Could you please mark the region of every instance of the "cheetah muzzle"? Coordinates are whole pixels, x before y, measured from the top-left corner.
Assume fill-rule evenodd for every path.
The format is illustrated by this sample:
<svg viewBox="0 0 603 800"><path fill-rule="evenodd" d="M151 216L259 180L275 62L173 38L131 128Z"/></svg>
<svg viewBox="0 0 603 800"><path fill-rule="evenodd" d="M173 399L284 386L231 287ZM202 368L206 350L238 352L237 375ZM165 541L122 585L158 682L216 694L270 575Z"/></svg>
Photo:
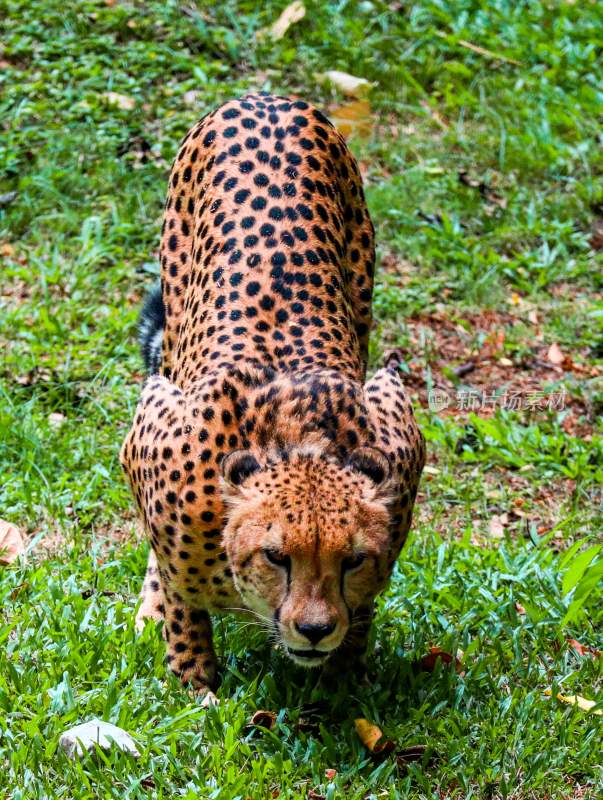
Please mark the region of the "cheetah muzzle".
<svg viewBox="0 0 603 800"><path fill-rule="evenodd" d="M141 344L149 372L131 429L120 456L151 545L137 622L149 617L163 620L169 666L185 682L204 692L217 686L216 659L212 642L210 614L231 611L248 613L276 637L291 660L306 667L320 666L335 653L345 664L364 655L374 599L386 586L408 530L424 458L424 443L397 370L386 367L365 380L374 266L373 233L358 168L343 139L321 112L302 100L255 93L227 103L206 116L185 136L171 172L161 242L161 287L149 297L142 315Z"/></svg>

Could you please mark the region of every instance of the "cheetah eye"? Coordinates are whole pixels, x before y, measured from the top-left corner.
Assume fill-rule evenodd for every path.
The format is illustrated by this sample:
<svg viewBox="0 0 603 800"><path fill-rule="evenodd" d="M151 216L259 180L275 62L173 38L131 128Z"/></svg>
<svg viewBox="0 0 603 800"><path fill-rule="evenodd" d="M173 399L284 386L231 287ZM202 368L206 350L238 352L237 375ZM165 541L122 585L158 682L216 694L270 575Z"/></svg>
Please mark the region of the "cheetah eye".
<svg viewBox="0 0 603 800"><path fill-rule="evenodd" d="M285 568L289 571L291 564L291 558L287 555L283 555L280 551L273 549L269 548L265 548L263 552L267 560L274 565Z"/></svg>
<svg viewBox="0 0 603 800"><path fill-rule="evenodd" d="M342 563L342 567L344 572L355 570L363 564L367 557L365 553L359 553L353 556L345 558Z"/></svg>

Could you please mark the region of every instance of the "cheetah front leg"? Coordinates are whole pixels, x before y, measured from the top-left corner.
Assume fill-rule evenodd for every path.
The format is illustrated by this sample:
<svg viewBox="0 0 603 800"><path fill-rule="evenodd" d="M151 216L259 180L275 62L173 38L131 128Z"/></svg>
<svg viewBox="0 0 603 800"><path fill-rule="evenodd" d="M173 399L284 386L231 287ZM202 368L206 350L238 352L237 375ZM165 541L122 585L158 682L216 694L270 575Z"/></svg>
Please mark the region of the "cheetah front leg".
<svg viewBox="0 0 603 800"><path fill-rule="evenodd" d="M205 705L216 701L214 693L218 686L217 660L213 646L211 621L207 611L193 608L186 604L177 592L172 592L164 586L165 608L164 636L167 646L167 662L172 672L180 679L183 684L192 686L197 693L204 696Z"/></svg>

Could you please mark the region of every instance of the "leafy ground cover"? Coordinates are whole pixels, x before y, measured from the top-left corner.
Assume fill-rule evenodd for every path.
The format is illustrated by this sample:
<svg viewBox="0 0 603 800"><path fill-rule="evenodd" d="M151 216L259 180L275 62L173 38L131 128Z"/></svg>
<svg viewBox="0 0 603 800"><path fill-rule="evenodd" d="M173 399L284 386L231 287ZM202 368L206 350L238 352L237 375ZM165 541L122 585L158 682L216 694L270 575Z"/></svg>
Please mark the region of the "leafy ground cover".
<svg viewBox="0 0 603 800"><path fill-rule="evenodd" d="M603 96L598 65L603 13L596 3L551 2L306 2L307 13L277 41L261 35L286 7L284 2L77 2L0 0L0 345L0 516L27 532L28 559L0 569L0 794L13 798L270 798L596 798L602 793L600 717L556 698L578 694L603 703L603 660L585 648L601 644L601 274L603 239ZM269 650L260 630L226 619L217 625L224 670L223 705L204 711L165 673L159 632L150 624L140 637L133 632L133 614L146 560L116 456L134 409L142 373L134 339L139 301L156 274L156 250L167 172L181 136L202 113L231 95L257 88L304 95L334 115L353 117L351 144L360 161L380 245L372 366L393 354L405 372L430 449L414 531L378 613L371 682L328 689ZM71 763L57 747L62 730L96 715L130 730L140 744L140 761L114 753ZM371 756L353 731L356 716L374 720L400 748L427 745L421 761ZM335 68L372 81L369 101L355 105L315 76ZM416 666L433 646L463 654L459 670L438 660L432 672ZM272 731L247 726L257 708L277 712Z"/></svg>

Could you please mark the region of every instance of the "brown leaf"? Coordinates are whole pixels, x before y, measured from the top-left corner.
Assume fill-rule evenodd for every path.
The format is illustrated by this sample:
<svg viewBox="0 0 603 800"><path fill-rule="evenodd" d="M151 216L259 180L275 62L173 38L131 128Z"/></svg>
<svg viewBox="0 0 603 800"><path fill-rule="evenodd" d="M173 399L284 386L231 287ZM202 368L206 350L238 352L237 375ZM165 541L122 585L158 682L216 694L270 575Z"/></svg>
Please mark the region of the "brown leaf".
<svg viewBox="0 0 603 800"><path fill-rule="evenodd" d="M484 343L481 351L484 357L495 356L503 351L505 340L505 328L493 328L488 334L484 341Z"/></svg>
<svg viewBox="0 0 603 800"><path fill-rule="evenodd" d="M547 354L547 358L549 362L553 364L558 366L563 364L565 356L557 343L550 344Z"/></svg>
<svg viewBox="0 0 603 800"><path fill-rule="evenodd" d="M449 653L437 647L430 647L429 653L421 658L420 662L420 666L423 671L432 672L435 670L436 664L438 659L441 659L443 663L450 664L454 661L457 672L460 671L461 665L460 659L458 657L453 659L453 656Z"/></svg>
<svg viewBox="0 0 603 800"><path fill-rule="evenodd" d="M372 129L371 107L368 99L358 99L336 107L330 111L330 116L331 120L335 126L344 137L348 138L354 134L364 137L369 137Z"/></svg>
<svg viewBox="0 0 603 800"><path fill-rule="evenodd" d="M524 615L526 614L526 610L519 602L515 602L515 606L516 610L519 615Z"/></svg>
<svg viewBox="0 0 603 800"><path fill-rule="evenodd" d="M576 639L568 638L567 641L570 646L581 656L591 655L598 658L602 655L601 650L588 646L582 644L578 641Z"/></svg>
<svg viewBox="0 0 603 800"><path fill-rule="evenodd" d="M0 519L0 564L6 565L12 563L21 555L25 552L25 545L23 537L17 526Z"/></svg>
<svg viewBox="0 0 603 800"><path fill-rule="evenodd" d="M330 781L334 780L334 779L337 775L337 770L333 769L326 769L325 772L325 777Z"/></svg>
<svg viewBox="0 0 603 800"><path fill-rule="evenodd" d="M308 793L308 800L326 800L325 796L319 793L312 789L310 789Z"/></svg>
<svg viewBox="0 0 603 800"><path fill-rule="evenodd" d="M264 710L258 710L253 715L248 724L253 727L262 727L271 730L275 727L277 714L275 712Z"/></svg>
<svg viewBox="0 0 603 800"><path fill-rule="evenodd" d="M490 519L489 526L489 534L494 538L504 538L505 527L508 523L508 514L502 514L500 515L495 515Z"/></svg>
<svg viewBox="0 0 603 800"><path fill-rule="evenodd" d="M471 188L479 188L480 182L469 175L469 173L464 170L458 171L458 178L460 183Z"/></svg>
<svg viewBox="0 0 603 800"><path fill-rule="evenodd" d="M47 370L35 367L27 373L23 375L16 376L15 381L22 386L29 386L37 384L39 382L46 382L51 380L51 373Z"/></svg>
<svg viewBox="0 0 603 800"><path fill-rule="evenodd" d="M373 754L386 754L391 752L395 747L394 742L383 738L383 734L380 728L376 725L363 718L359 718L355 720L355 728L359 737L367 749Z"/></svg>
<svg viewBox="0 0 603 800"><path fill-rule="evenodd" d="M592 232L588 241L592 249L596 251L600 251L603 250L603 217L595 220L592 226Z"/></svg>

